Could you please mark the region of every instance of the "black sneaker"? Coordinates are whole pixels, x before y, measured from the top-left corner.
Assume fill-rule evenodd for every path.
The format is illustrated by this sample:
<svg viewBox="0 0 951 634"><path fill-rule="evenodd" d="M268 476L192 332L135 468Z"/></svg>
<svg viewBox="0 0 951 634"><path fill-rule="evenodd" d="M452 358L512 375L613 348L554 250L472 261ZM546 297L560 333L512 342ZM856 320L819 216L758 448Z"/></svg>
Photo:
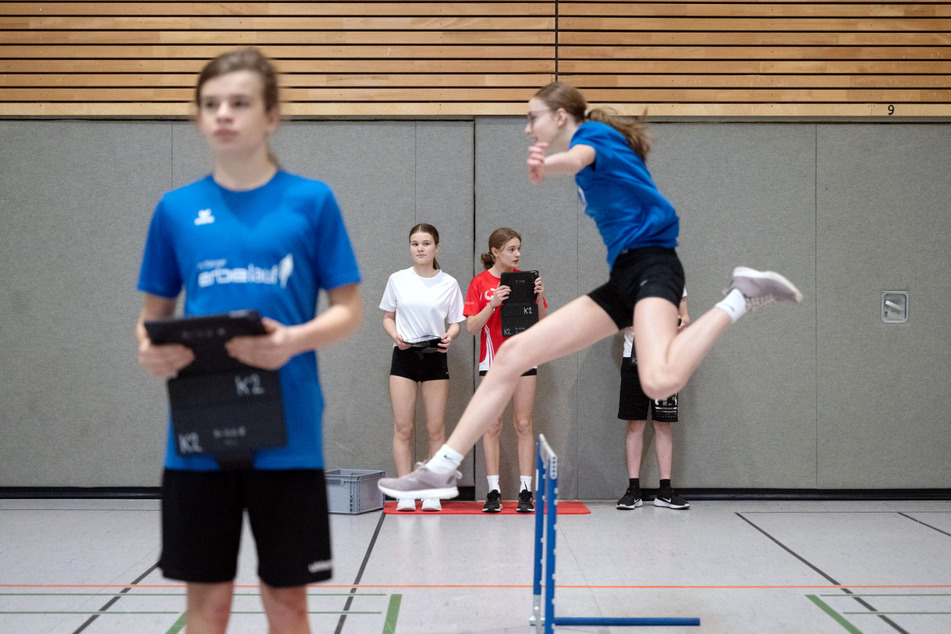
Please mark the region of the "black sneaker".
<svg viewBox="0 0 951 634"><path fill-rule="evenodd" d="M664 491L658 491L653 504L658 507L663 507L678 510L690 509L690 503L671 489Z"/></svg>
<svg viewBox="0 0 951 634"><path fill-rule="evenodd" d="M516 512L521 513L530 513L535 511L534 501L532 492L527 489L523 489L519 494Z"/></svg>
<svg viewBox="0 0 951 634"><path fill-rule="evenodd" d="M493 489L488 494L482 510L487 513L496 513L500 512L502 508L501 501L501 495L499 491Z"/></svg>
<svg viewBox="0 0 951 634"><path fill-rule="evenodd" d="M639 488L629 486L622 498L618 500L616 508L620 510L632 510L643 505Z"/></svg>

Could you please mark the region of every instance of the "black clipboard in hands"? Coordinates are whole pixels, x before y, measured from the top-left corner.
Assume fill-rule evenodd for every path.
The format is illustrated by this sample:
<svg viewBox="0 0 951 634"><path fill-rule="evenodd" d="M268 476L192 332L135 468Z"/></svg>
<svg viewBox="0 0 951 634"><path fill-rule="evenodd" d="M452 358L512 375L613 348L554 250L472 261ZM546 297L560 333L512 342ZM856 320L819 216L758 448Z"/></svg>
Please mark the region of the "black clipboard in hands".
<svg viewBox="0 0 951 634"><path fill-rule="evenodd" d="M500 285L509 287L510 291L508 296L500 306L501 331L503 337L509 337L526 330L537 322L539 317L535 291L535 280L539 277L537 269L528 271L502 272L500 279Z"/></svg>
<svg viewBox="0 0 951 634"><path fill-rule="evenodd" d="M248 366L228 355L224 344L233 337L263 335L267 333L257 311L242 310L228 313L150 321L144 323L149 339L156 345L175 343L185 345L195 352L195 360L167 382L174 440L177 453L182 456L207 455L214 457L223 468L251 468L253 451L286 446L286 426L279 372Z"/></svg>

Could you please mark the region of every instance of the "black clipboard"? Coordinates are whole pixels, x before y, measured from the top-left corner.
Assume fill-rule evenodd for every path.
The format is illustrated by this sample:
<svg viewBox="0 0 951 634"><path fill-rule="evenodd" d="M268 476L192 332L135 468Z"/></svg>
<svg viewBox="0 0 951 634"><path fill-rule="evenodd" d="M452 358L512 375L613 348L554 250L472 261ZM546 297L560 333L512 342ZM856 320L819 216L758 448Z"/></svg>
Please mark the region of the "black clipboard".
<svg viewBox="0 0 951 634"><path fill-rule="evenodd" d="M286 446L286 426L279 373L246 365L229 356L224 346L232 337L262 335L266 333L259 313L250 309L227 313L149 321L143 324L153 344L180 343L195 351L195 360L167 382L175 447L180 456L210 455L224 468L251 468L253 451Z"/></svg>
<svg viewBox="0 0 951 634"><path fill-rule="evenodd" d="M500 306L500 314L502 337L509 337L522 332L538 322L538 307L536 302L535 281L539 277L537 269L528 271L503 272L500 277L500 285L508 286L510 290L509 296Z"/></svg>

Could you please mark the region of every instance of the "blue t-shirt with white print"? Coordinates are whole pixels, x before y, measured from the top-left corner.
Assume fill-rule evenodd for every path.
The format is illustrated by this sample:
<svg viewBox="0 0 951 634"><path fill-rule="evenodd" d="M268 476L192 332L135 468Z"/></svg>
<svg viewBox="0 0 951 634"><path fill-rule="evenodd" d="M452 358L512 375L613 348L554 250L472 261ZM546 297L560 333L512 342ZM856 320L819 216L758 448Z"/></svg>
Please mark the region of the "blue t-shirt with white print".
<svg viewBox="0 0 951 634"><path fill-rule="evenodd" d="M595 161L577 173L575 179L586 214L593 218L607 247L607 260L610 268L622 250L651 246L676 247L679 230L679 219L673 206L657 189L644 162L629 146L623 134L605 123L589 121L579 126L571 138L570 147L581 144L592 147L597 155Z"/></svg>
<svg viewBox="0 0 951 634"><path fill-rule="evenodd" d="M316 317L319 291L361 281L353 250L338 205L329 187L324 183L278 171L267 184L249 191L231 191L219 185L209 176L164 195L152 216L137 289L156 296L174 298L184 290L184 312L186 316L252 309L287 326L305 323ZM321 420L324 402L318 379L317 356L313 351L294 356L280 370L287 434L287 446L255 452L254 467L260 469L324 468ZM208 456L178 456L169 427L165 466L170 469L217 470L217 463Z"/></svg>

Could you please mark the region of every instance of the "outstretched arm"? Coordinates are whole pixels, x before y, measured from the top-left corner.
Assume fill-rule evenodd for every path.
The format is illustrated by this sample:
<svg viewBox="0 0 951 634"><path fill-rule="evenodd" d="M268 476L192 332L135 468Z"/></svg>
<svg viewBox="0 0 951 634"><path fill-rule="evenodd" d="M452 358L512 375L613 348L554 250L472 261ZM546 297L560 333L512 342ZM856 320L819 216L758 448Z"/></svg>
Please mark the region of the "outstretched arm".
<svg viewBox="0 0 951 634"><path fill-rule="evenodd" d="M595 161L596 153L593 147L581 144L576 145L566 151L554 153L546 156L547 143L539 143L530 147L527 163L529 167L529 178L532 183L537 184L543 183L547 175L574 175Z"/></svg>

